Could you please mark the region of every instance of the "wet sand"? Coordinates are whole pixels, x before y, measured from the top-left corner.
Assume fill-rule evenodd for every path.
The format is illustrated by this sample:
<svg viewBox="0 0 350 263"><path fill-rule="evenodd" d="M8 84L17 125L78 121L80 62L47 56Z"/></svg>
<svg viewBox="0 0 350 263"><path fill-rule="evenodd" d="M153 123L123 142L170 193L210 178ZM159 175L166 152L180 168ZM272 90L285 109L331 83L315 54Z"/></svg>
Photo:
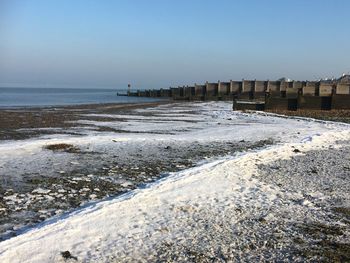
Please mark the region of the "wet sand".
<svg viewBox="0 0 350 263"><path fill-rule="evenodd" d="M122 104L88 104L82 105L60 106L36 108L24 108L0 109L0 140L18 140L30 138L34 136L57 133L57 131L52 131L51 129L64 129L81 126L81 125L73 122L79 120L81 114L99 113L97 114L108 114L123 113L138 108L152 107L171 102L167 101L163 101L161 102L142 103ZM66 133L63 130L62 133Z"/></svg>

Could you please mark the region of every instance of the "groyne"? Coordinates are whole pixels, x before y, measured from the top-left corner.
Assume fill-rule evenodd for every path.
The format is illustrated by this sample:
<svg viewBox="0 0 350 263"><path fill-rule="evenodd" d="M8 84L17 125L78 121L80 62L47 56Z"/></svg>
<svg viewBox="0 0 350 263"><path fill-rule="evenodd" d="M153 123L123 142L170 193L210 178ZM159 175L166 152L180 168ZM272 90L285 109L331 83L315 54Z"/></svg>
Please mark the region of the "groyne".
<svg viewBox="0 0 350 263"><path fill-rule="evenodd" d="M210 100L228 100L233 101L233 108L238 110L251 109L255 110L274 109L286 109L290 110L305 109L318 109L322 110L341 109L350 109L350 81L344 82L340 80L334 81L289 81L283 80L273 81L247 80L235 81L231 80L228 82L223 82L219 81L214 83L207 82L204 84L195 84L191 86L171 87L168 89L139 90L135 92L128 92L128 96L149 97L157 97L170 98L174 100L201 100L205 101Z"/></svg>

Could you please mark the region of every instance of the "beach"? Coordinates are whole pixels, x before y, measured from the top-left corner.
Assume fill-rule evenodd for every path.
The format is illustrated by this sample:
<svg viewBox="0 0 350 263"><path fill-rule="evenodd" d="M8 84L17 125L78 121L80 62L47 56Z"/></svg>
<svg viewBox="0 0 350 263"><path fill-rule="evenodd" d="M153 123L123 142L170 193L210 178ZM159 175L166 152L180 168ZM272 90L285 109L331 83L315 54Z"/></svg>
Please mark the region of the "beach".
<svg viewBox="0 0 350 263"><path fill-rule="evenodd" d="M350 81L349 56L350 1L228 1L82 1L9 1L0 1L0 263L177 263L294 262L307 263L350 262Z"/></svg>
<svg viewBox="0 0 350 263"><path fill-rule="evenodd" d="M0 237L0 262L125 262L163 262L292 261L345 261L350 259L349 195L350 131L348 123L281 116L273 113L253 112L233 112L231 102L163 102L137 104L105 104L1 110L0 161L1 188L0 193Z"/></svg>

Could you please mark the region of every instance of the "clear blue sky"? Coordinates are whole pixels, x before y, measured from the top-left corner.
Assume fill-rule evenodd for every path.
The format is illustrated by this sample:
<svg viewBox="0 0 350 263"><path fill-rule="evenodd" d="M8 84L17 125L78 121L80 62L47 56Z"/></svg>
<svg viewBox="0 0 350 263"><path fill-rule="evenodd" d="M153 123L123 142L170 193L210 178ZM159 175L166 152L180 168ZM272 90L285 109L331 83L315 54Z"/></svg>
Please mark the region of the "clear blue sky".
<svg viewBox="0 0 350 263"><path fill-rule="evenodd" d="M314 79L318 77L337 76L350 70L350 1L346 0L274 0L237 1L231 0L105 0L0 0L0 85L79 86L125 87L129 81L136 87L145 88L156 88L210 81L248 78L259 79L275 79L283 76L295 79Z"/></svg>

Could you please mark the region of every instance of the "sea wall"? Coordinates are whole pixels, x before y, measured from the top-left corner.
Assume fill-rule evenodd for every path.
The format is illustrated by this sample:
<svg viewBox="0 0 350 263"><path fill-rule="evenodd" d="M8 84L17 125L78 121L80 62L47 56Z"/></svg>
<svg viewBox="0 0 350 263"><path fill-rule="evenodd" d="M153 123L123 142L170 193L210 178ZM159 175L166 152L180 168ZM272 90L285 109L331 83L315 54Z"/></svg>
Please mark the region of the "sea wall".
<svg viewBox="0 0 350 263"><path fill-rule="evenodd" d="M286 81L282 80L278 81L244 80L238 81L231 80L228 82L208 82L201 84L196 83L192 86L186 86L172 87L168 89L148 90L142 90L128 93L129 96L154 97L170 98L174 100L228 100L235 101L234 108L244 108L244 104L248 108L254 108L251 103L258 102L257 108L262 109L261 103L264 102L264 109L287 109L291 110L302 109L320 109L324 110L337 109L350 109L350 83L339 82L307 81ZM243 103L240 105L239 101L249 101L250 103Z"/></svg>

